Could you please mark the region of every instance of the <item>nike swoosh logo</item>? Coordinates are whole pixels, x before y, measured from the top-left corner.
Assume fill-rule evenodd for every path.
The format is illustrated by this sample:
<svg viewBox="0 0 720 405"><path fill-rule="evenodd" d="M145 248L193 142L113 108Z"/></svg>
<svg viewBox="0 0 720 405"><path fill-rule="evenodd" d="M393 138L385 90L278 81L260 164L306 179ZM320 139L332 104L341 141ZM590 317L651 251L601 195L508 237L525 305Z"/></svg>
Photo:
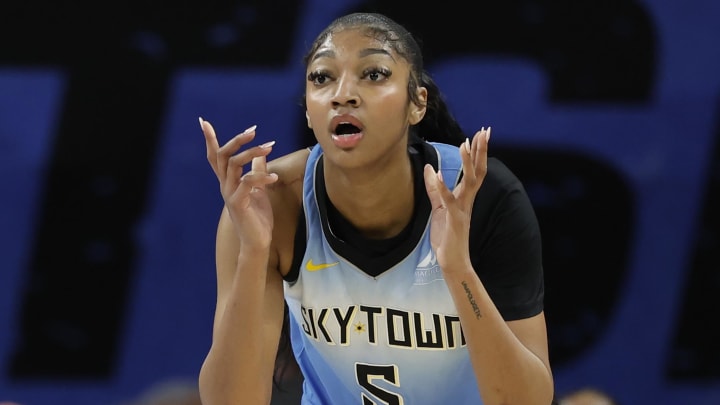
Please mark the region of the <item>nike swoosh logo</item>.
<svg viewBox="0 0 720 405"><path fill-rule="evenodd" d="M306 269L311 272L316 271L335 266L336 265L340 262L328 263L314 264L312 259L310 259L307 263L306 265Z"/></svg>

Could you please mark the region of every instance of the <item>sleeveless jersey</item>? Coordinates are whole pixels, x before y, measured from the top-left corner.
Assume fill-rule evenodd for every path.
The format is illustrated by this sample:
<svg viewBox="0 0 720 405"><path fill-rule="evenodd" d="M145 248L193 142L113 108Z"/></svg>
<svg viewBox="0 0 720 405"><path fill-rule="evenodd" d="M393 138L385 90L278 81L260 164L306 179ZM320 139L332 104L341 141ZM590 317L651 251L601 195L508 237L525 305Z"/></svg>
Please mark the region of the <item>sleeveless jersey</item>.
<svg viewBox="0 0 720 405"><path fill-rule="evenodd" d="M430 243L429 232L429 217L423 234L414 249L394 266L374 277L359 269L333 249L328 242L318 201L315 185L322 149L316 144L308 157L303 186L303 207L306 221L307 243L300 271L295 282L285 282L285 296L289 311L291 341L294 354L304 378L302 405L397 404L428 405L449 404L482 404L456 309ZM452 188L461 175L462 163L456 146L432 143L438 155L438 165L448 186Z"/></svg>

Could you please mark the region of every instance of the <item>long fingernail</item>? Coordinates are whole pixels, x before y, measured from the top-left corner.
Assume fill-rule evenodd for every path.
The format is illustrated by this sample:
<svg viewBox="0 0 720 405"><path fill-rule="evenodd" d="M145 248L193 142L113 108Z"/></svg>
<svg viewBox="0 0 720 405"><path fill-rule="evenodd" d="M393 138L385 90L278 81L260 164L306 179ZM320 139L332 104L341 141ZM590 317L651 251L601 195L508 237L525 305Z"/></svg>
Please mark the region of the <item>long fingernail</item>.
<svg viewBox="0 0 720 405"><path fill-rule="evenodd" d="M488 128L486 132L486 140L488 143L490 138L491 132L491 127L488 127Z"/></svg>
<svg viewBox="0 0 720 405"><path fill-rule="evenodd" d="M248 128L244 131L243 130L243 134L246 134L254 131L257 127L257 125L254 125Z"/></svg>
<svg viewBox="0 0 720 405"><path fill-rule="evenodd" d="M263 149L264 149L272 147L275 143L277 141L270 141L258 146Z"/></svg>
<svg viewBox="0 0 720 405"><path fill-rule="evenodd" d="M471 144L469 138L466 138L465 145L466 150L469 154L471 148Z"/></svg>
<svg viewBox="0 0 720 405"><path fill-rule="evenodd" d="M203 127L203 123L204 121L202 117L199 117L199 122L202 129Z"/></svg>

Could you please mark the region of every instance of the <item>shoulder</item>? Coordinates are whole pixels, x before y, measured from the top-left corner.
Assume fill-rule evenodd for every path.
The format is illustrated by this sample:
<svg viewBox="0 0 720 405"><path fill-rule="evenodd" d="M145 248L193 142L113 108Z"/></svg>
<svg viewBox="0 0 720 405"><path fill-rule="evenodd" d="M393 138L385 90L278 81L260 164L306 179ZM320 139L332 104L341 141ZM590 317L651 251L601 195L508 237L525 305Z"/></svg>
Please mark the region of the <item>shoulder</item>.
<svg viewBox="0 0 720 405"><path fill-rule="evenodd" d="M544 293L541 232L534 209L521 181L504 163L497 159L491 157L488 161L488 171L478 192L472 213L470 241L471 247L471 259L488 292L505 320L523 319L537 314L542 310Z"/></svg>
<svg viewBox="0 0 720 405"><path fill-rule="evenodd" d="M300 149L290 153L268 161L267 167L268 173L274 173L278 175L278 181L268 187L272 199L273 194L283 198L289 198L293 196L302 197L302 183L305 171L305 166L309 153L309 149Z"/></svg>
<svg viewBox="0 0 720 405"><path fill-rule="evenodd" d="M277 174L278 180L267 188L274 208L290 208L287 206L299 206L302 199L302 191L303 181L307 159L309 154L309 149L303 148L269 161L267 165L268 172Z"/></svg>
<svg viewBox="0 0 720 405"><path fill-rule="evenodd" d="M479 194L484 198L502 199L509 194L519 193L521 195L526 195L524 187L521 181L511 169L500 160L494 157L488 157L488 170L481 186Z"/></svg>
<svg viewBox="0 0 720 405"><path fill-rule="evenodd" d="M520 181L513 171L499 159L495 157L488 157L488 173L491 179L500 183L507 187L514 187L521 186Z"/></svg>
<svg viewBox="0 0 720 405"><path fill-rule="evenodd" d="M473 225L481 224L479 228L481 233L496 234L519 232L531 229L538 229L537 217L532 203L523 183L510 168L497 158L488 158L488 170L481 186L477 193L473 208Z"/></svg>
<svg viewBox="0 0 720 405"><path fill-rule="evenodd" d="M302 180L305 170L305 165L310 152L309 148L303 148L279 157L268 161L268 171L274 173L278 174L278 180L277 184L285 185L289 185Z"/></svg>
<svg viewBox="0 0 720 405"><path fill-rule="evenodd" d="M538 230L538 225L534 208L522 182L511 169L498 159L490 157L488 161L488 170L474 202L472 217L472 224L477 237L481 235L485 238L501 235L501 239L514 239L520 233L524 233L531 229Z"/></svg>

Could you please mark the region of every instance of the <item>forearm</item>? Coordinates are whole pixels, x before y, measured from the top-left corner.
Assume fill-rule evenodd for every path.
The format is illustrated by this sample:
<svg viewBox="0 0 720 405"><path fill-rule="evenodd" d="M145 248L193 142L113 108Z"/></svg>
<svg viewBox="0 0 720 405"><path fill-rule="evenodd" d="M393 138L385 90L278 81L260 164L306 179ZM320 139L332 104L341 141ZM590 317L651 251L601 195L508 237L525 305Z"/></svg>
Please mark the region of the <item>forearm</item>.
<svg viewBox="0 0 720 405"><path fill-rule="evenodd" d="M250 404L266 404L270 402L272 374L274 365L274 357L277 350L277 339L269 339L274 336L271 325L267 326L268 319L266 297L268 255L257 252L239 255L236 271L224 306L217 308L216 320L213 332L212 346L202 367L199 380L202 398L205 405L245 403Z"/></svg>
<svg viewBox="0 0 720 405"><path fill-rule="evenodd" d="M484 403L489 405L498 404L525 405L550 404L553 396L553 385L551 373L542 360L530 350L515 336L498 311L472 267L466 266L462 271L446 272L446 281L458 311L476 377Z"/></svg>

